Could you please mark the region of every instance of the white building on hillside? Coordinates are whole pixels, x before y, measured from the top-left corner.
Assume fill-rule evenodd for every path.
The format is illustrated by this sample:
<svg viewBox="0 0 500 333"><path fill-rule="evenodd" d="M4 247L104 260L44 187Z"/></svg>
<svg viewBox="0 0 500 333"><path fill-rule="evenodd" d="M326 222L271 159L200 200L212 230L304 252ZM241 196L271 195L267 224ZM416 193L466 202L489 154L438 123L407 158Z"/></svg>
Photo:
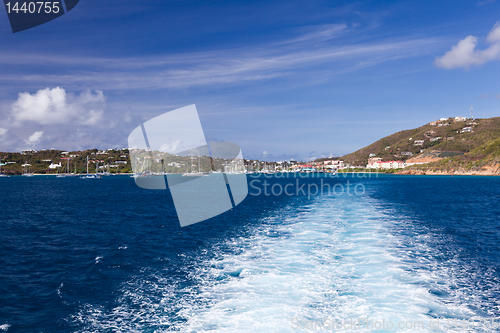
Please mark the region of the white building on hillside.
<svg viewBox="0 0 500 333"><path fill-rule="evenodd" d="M49 165L49 169L54 169L63 167L62 166L61 162L60 161L59 164L56 164L52 163Z"/></svg>
<svg viewBox="0 0 500 333"><path fill-rule="evenodd" d="M367 164L366 168L371 169L392 169L403 168L407 165L402 161L375 161L377 162Z"/></svg>
<svg viewBox="0 0 500 333"><path fill-rule="evenodd" d="M329 161L324 161L325 168L326 167L329 165L334 166L336 168L343 168L344 166L344 161L338 160L327 160Z"/></svg>

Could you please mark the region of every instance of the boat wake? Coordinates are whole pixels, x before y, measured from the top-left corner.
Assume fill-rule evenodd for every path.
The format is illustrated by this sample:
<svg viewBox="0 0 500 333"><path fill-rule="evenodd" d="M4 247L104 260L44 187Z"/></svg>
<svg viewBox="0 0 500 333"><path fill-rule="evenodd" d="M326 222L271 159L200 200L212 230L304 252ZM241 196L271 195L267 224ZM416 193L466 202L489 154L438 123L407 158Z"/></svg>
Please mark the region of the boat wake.
<svg viewBox="0 0 500 333"><path fill-rule="evenodd" d="M213 257L203 253L187 259L184 274L189 278L180 280L156 270L147 269L123 286L116 306L111 309L86 304L73 319L86 327L81 331L119 329L124 331L241 332L288 332L313 325L343 322L363 318L368 321L392 322L395 330L400 323L415 325L423 323L418 331L427 332L445 330L442 320L463 319L478 316L496 315L483 309L499 309L494 300L499 284L495 282L490 283L490 296L479 293L478 281L481 277L464 274L458 262L441 260L432 245L442 241L427 230L419 230L409 217L387 210L373 198L321 197L298 209L289 207L263 219L260 224L252 226L251 236L230 239L206 249L204 253L216 253ZM442 321L439 329L430 327L438 318ZM463 329L448 327L447 331L463 331Z"/></svg>

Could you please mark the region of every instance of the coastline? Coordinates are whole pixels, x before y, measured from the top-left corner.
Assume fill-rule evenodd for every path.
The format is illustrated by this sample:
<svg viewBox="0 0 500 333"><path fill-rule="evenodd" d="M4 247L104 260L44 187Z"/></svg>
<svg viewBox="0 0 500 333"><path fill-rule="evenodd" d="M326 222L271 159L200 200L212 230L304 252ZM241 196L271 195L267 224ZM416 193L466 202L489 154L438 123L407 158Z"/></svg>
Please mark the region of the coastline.
<svg viewBox="0 0 500 333"><path fill-rule="evenodd" d="M403 170L394 174L403 175L437 175L460 176L500 176L499 169L493 172L488 170L477 171L477 170L472 171L460 170L455 170L450 172L430 170Z"/></svg>
<svg viewBox="0 0 500 333"><path fill-rule="evenodd" d="M431 175L440 176L500 176L500 167L497 172L483 171L455 171L449 172L426 170L414 170L416 169L403 170L396 172L377 172L363 171L341 172L337 174L379 174L396 175L427 176ZM132 173L122 173L118 174L112 174L109 176L129 176L134 174ZM58 174L34 174L34 176L43 176L54 177ZM24 175L7 175L13 177L20 177ZM74 177L78 177L81 175L77 175Z"/></svg>

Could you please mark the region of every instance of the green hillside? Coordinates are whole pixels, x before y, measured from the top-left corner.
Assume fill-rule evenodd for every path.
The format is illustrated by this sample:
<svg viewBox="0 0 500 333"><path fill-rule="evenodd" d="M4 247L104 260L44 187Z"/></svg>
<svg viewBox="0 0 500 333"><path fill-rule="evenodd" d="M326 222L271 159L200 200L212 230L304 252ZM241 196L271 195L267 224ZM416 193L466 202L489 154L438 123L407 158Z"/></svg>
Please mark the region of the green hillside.
<svg viewBox="0 0 500 333"><path fill-rule="evenodd" d="M91 164L90 169L92 173L98 160L100 165L109 164L114 164L118 161L124 160L128 162L128 150L109 150L104 152L100 152L96 149L90 150L70 152L64 152L60 150L49 149L25 154L9 152L0 152L0 163L6 164L0 167L2 172L11 175L20 175L23 171L22 164L28 163L32 166L31 170L37 174L54 174L58 172L65 172L67 160L65 158L71 157L70 168L70 172L75 172L79 173L85 169L87 155ZM109 170L113 173L127 173L131 171L129 163L125 164L121 164L117 167ZM60 163L63 167L55 169L50 169L49 166L51 163L58 164Z"/></svg>
<svg viewBox="0 0 500 333"><path fill-rule="evenodd" d="M421 165L414 165L398 172L404 174L457 174L500 175L500 138L496 138L491 140L460 156L442 159L434 162Z"/></svg>
<svg viewBox="0 0 500 333"><path fill-rule="evenodd" d="M370 155L382 158L382 160L398 160L405 161L411 158L427 156L445 158L450 157L454 160L458 161L462 159L489 160L500 155L500 117L461 121L451 118L442 121L432 122L415 129L401 131L383 138L364 148L340 158L351 165L366 165ZM469 126L472 132L466 132Z"/></svg>

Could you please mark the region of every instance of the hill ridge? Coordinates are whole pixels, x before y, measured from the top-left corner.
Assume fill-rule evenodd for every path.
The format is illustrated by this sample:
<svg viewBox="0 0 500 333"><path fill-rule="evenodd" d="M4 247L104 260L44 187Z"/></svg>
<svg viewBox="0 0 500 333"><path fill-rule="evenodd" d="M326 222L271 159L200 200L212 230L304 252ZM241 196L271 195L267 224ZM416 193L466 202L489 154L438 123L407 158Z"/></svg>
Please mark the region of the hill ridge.
<svg viewBox="0 0 500 333"><path fill-rule="evenodd" d="M341 157L346 162L355 166L365 166L370 157L379 157L385 160L415 161L428 155L434 155L438 161L444 158L452 158L474 152L475 155L487 155L496 152L497 146L491 142L500 139L500 117L476 119L457 117L443 119L431 122L417 128L400 131L380 139L369 145L354 152ZM489 153L484 153L487 147Z"/></svg>

